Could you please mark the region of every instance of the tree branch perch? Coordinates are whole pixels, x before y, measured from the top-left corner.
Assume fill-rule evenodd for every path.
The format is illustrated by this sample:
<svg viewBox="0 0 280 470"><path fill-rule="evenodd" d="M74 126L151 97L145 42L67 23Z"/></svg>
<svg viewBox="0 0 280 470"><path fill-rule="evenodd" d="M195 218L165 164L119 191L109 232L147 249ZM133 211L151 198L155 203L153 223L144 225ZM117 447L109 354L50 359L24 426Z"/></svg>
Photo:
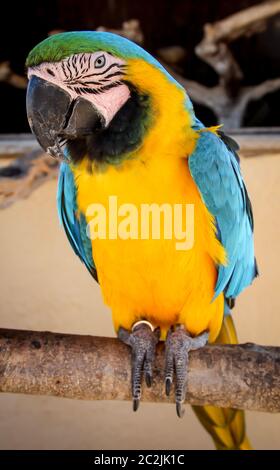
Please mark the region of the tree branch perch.
<svg viewBox="0 0 280 470"><path fill-rule="evenodd" d="M130 400L130 349L116 339L52 333L1 329L0 334L0 392L8 392L65 397L74 399L97 400ZM272 412L280 412L280 348L247 344L242 345L211 345L190 353L189 380L186 402L197 405L210 404L220 406ZM169 399L165 396L163 384L164 358L164 347L161 343L158 348L155 367L154 382L151 390L144 387L142 400L152 402L170 402L174 400L173 396Z"/></svg>

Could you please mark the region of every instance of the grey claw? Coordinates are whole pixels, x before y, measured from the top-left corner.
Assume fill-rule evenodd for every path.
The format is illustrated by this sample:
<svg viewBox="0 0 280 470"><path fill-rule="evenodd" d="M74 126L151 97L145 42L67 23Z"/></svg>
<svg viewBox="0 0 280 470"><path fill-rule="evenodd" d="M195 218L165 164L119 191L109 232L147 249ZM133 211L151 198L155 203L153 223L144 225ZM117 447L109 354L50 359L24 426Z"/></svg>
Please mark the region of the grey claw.
<svg viewBox="0 0 280 470"><path fill-rule="evenodd" d="M132 332L129 332L121 327L118 332L118 337L126 344L132 348L132 391L133 409L135 412L139 408L141 395L141 388L142 376L144 375L145 380L148 387L151 387L152 383L152 367L155 356L156 346L159 340L160 333L159 329L153 330L145 323L141 323L136 326Z"/></svg>
<svg viewBox="0 0 280 470"><path fill-rule="evenodd" d="M185 411L185 409L183 407L181 402L176 402L176 411L177 415L179 418L183 418Z"/></svg>
<svg viewBox="0 0 280 470"><path fill-rule="evenodd" d="M145 375L145 379L147 387L150 388L152 384L152 377L150 373L146 372Z"/></svg>
<svg viewBox="0 0 280 470"><path fill-rule="evenodd" d="M188 367L189 351L203 347L207 342L209 334L205 332L193 339L182 325L180 325L176 328L169 330L167 337L165 349L165 387L166 395L169 396L173 379L174 371L176 376L175 394L176 404L176 410L178 417L182 418L184 414L184 410L183 406L185 399L188 375Z"/></svg>
<svg viewBox="0 0 280 470"><path fill-rule="evenodd" d="M140 400L138 399L133 399L133 410L135 413L138 409L140 404Z"/></svg>
<svg viewBox="0 0 280 470"><path fill-rule="evenodd" d="M118 338L124 343L128 345L131 345L131 336L129 332L130 331L128 331L122 327L120 327L118 331Z"/></svg>
<svg viewBox="0 0 280 470"><path fill-rule="evenodd" d="M152 384L152 380L153 372L152 368L154 359L154 355L149 351L150 352L147 352L145 356L144 369L144 374L146 385L150 388Z"/></svg>
<svg viewBox="0 0 280 470"><path fill-rule="evenodd" d="M165 384L165 392L167 396L169 396L171 391L172 380L168 377L167 379L166 377Z"/></svg>

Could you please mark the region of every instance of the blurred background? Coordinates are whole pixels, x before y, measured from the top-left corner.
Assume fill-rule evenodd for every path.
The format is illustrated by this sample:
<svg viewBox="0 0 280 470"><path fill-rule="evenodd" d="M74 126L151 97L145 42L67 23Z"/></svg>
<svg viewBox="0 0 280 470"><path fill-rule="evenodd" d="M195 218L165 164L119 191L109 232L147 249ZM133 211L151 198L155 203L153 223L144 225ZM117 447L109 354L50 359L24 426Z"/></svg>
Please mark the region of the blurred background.
<svg viewBox="0 0 280 470"><path fill-rule="evenodd" d="M11 70L21 76L25 74L24 66L26 57L31 48L51 33L63 30L92 30L101 26L118 30L122 28L123 23L134 19L139 22L138 27L127 25L126 30L132 39L137 41L152 53L171 65L185 77L198 83L210 87L218 85L226 59L221 52L216 53L216 67L209 65L205 51L202 59L194 48L202 41L205 23L212 24L246 8L267 3L280 3L277 1L267 2L252 0L237 0L231 3L224 0L157 0L134 2L127 0L65 0L31 1L27 3L20 2L15 11L12 1L5 6L7 21L3 22L0 33L1 41L0 60L2 64L0 75L1 114L0 118L1 132L29 132L25 112L25 94L22 88L9 86L10 77L5 75L3 64L9 62ZM236 24L225 24L225 36L222 42L229 45L238 69L231 67L230 73L225 73L228 90L231 96L238 95L239 87L248 87L259 84L266 80L280 77L280 15L275 14L277 7L273 6L267 10L259 12L254 22L255 14L249 11L244 25L244 18L237 20ZM259 97L258 102L250 100L241 121L241 126L279 126L279 111L280 95L279 84L268 93ZM198 92L193 100L200 115L205 124L217 122L217 117L210 107L197 102L201 96Z"/></svg>
<svg viewBox="0 0 280 470"><path fill-rule="evenodd" d="M99 289L73 253L58 223L55 204L57 168L56 163L41 152L29 131L25 110L26 77L24 63L29 50L46 37L59 31L104 29L116 31L139 43L157 57L186 88L194 104L197 115L207 126L223 122L224 127L240 144L241 166L254 209L256 252L261 275L238 299L234 314L240 341L279 346L280 312L279 290L280 268L280 221L279 216L280 203L280 1L237 0L233 2L222 0L143 0L137 3L126 0L51 0L5 5L6 18L1 23L0 74L0 260L0 327L110 336L114 336L109 309L104 307ZM121 402L82 402L58 398L21 395L0 394L0 449L213 449L212 442L189 409L183 420L177 420L173 405L142 404L137 414L132 413L130 403ZM248 433L256 449L278 449L280 445L280 419L278 415L250 412L248 416Z"/></svg>

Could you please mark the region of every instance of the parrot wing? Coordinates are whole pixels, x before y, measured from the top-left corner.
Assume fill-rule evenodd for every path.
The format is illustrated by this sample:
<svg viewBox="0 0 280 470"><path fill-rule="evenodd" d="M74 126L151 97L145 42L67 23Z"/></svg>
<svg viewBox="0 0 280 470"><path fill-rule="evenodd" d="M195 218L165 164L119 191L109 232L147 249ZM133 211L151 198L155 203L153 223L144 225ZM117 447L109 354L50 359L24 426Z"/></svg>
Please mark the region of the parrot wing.
<svg viewBox="0 0 280 470"><path fill-rule="evenodd" d="M75 182L72 171L68 164L62 162L60 168L57 197L57 204L60 222L64 229L71 245L76 254L86 266L88 270L97 282L97 274L92 255L92 249L91 242L87 235L86 230L87 225L85 217L82 213L77 211L76 192Z"/></svg>
<svg viewBox="0 0 280 470"><path fill-rule="evenodd" d="M200 129L200 135L197 141L195 149L188 159L190 172L199 190L206 207L215 218L218 237L227 252L227 262L225 266L219 264L217 281L215 288L215 299L223 290L227 299L234 299L245 287L249 285L258 273L256 261L254 256L253 233L253 219L252 208L244 182L242 178L239 163L239 158L237 154L238 145L235 141L221 132L217 133Z"/></svg>

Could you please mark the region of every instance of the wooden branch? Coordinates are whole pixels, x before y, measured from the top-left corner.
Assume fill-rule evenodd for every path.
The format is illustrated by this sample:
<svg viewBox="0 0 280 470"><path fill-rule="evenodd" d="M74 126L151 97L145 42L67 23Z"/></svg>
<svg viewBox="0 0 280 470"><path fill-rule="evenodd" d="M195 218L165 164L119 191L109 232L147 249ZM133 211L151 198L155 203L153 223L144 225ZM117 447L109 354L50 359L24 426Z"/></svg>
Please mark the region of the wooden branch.
<svg viewBox="0 0 280 470"><path fill-rule="evenodd" d="M195 47L195 51L198 56L215 70L219 77L219 83L224 87L230 91L230 84L234 82L238 82L242 80L243 74L239 65L235 59L227 44L222 42L217 44L213 43L209 44L203 41Z"/></svg>
<svg viewBox="0 0 280 470"><path fill-rule="evenodd" d="M34 151L35 150L42 150L38 142L35 138L33 134L29 133L22 133L20 134L0 134L0 158L8 158L12 156L26 154Z"/></svg>
<svg viewBox="0 0 280 470"><path fill-rule="evenodd" d="M23 134L21 135L6 135L0 136L0 159L9 157L11 160L7 166L0 166L0 209L6 208L18 200L29 196L32 192L46 181L57 177L58 169L58 162L47 155L43 153L34 137L30 134ZM271 154L279 154L280 150L280 128L245 128L241 130L231 130L230 134L234 133L234 137L240 145L240 152L242 156L253 156ZM185 79L184 83L189 90L189 85L198 86L197 93L199 98L200 85ZM214 107L211 98L215 94L215 90L210 94L208 92L209 101L204 103ZM24 153L18 158L11 158L16 154Z"/></svg>
<svg viewBox="0 0 280 470"><path fill-rule="evenodd" d="M240 147L240 155L243 157L251 157L271 155L280 155L280 128L275 128L271 127L269 128L243 128L241 132L236 129L229 133L233 138L237 140Z"/></svg>
<svg viewBox="0 0 280 470"><path fill-rule="evenodd" d="M26 77L19 75L12 71L10 65L9 61L5 61L0 63L0 81L7 83L17 88L23 89L27 88L27 85L28 81Z"/></svg>
<svg viewBox="0 0 280 470"><path fill-rule="evenodd" d="M204 27L204 38L200 46L210 50L219 42L230 42L244 35L248 36L256 33L262 31L265 26L268 19L276 14L280 13L280 0L270 0L250 7L233 14L226 18L212 24L206 24Z"/></svg>
<svg viewBox="0 0 280 470"><path fill-rule="evenodd" d="M164 47L157 50L157 54L160 58L161 59L170 65L174 67L175 67L179 64L186 59L187 54L186 49L181 46L177 45L174 46Z"/></svg>
<svg viewBox="0 0 280 470"><path fill-rule="evenodd" d="M244 86L244 89L243 93L246 97L247 101L248 102L252 100L256 100L260 99L267 94L270 93L274 92L280 89L280 78L276 78L274 79L270 79L263 82L255 86L246 88Z"/></svg>
<svg viewBox="0 0 280 470"><path fill-rule="evenodd" d="M269 80L255 87L242 87L241 82L243 75L239 65L227 45L241 36L249 36L264 30L269 19L280 12L280 0L271 0L243 10L220 21L210 24L204 25L204 36L201 42L196 46L195 51L198 56L215 70L219 77L219 85L213 89L212 98L208 106L214 111L218 118L219 123L224 123L225 128L235 128L240 127L249 101L253 99L258 99L265 94L278 89L278 79L273 80Z"/></svg>
<svg viewBox="0 0 280 470"><path fill-rule="evenodd" d="M57 177L59 163L40 149L34 151L19 158L14 161L8 166L0 168L0 209L6 208L8 207L19 199L28 197L33 191L46 181Z"/></svg>
<svg viewBox="0 0 280 470"><path fill-rule="evenodd" d="M97 400L130 400L130 349L116 339L42 332L10 330L2 329L0 333L0 392L60 396L74 399ZM210 404L218 406L273 412L280 412L280 348L259 346L251 344L243 345L211 345L190 353L189 380L186 402L197 405ZM162 342L157 349L153 386L150 390L144 387L142 400L152 402L167 402L174 401L174 396L168 399L164 393L164 347Z"/></svg>
<svg viewBox="0 0 280 470"><path fill-rule="evenodd" d="M280 13L280 0L272 0L247 8L220 21L211 24L207 23L204 27L204 36L202 40L196 47L195 51L198 56L214 68L220 77L223 77L225 80L234 79L240 80L243 76L239 66L235 60L227 45L229 43L244 35L248 36L257 33L264 29L269 18Z"/></svg>
<svg viewBox="0 0 280 470"><path fill-rule="evenodd" d="M236 61L227 45L229 43L244 35L248 36L257 33L264 29L269 18L280 12L280 0L273 0L245 9L222 20L211 24L207 23L204 27L204 36L202 40L195 48L196 54L213 68L224 82L225 87L228 82L235 80L241 80L243 76L241 69Z"/></svg>
<svg viewBox="0 0 280 470"><path fill-rule="evenodd" d="M20 136L6 136L0 137L0 161L2 157L6 159L25 150L37 149L26 153L17 159L11 158L11 162L6 166L0 166L0 210L9 207L14 203L23 198L27 198L35 190L47 181L56 178L58 173L58 162L42 152L33 136L26 134ZM280 128L261 129L247 128L234 132L234 137L240 145L240 152L242 156L263 156L267 154L279 154L280 150ZM209 96L209 101L203 102L209 106L213 106L210 100L214 93L206 95ZM198 90L198 103L199 101L199 87ZM229 133L231 134L234 130L233 128ZM197 82L193 82L195 86Z"/></svg>

